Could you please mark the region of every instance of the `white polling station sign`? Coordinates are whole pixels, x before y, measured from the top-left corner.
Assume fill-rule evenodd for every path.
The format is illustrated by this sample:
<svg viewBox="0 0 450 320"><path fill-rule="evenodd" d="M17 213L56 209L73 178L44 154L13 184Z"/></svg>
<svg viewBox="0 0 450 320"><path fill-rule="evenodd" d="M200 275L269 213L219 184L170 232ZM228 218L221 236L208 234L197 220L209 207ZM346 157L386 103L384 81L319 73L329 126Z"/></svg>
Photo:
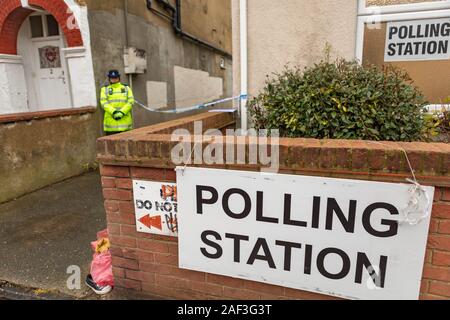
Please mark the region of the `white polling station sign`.
<svg viewBox="0 0 450 320"><path fill-rule="evenodd" d="M135 180L133 182L134 200L136 219L137 232L178 237L178 218L177 185L163 182L150 182Z"/></svg>
<svg viewBox="0 0 450 320"><path fill-rule="evenodd" d="M180 268L227 276L352 299L418 299L419 295L432 206L434 187L426 187L420 201L428 216L416 226L399 223L410 198L411 185L383 183L314 177L194 168L178 169L177 179L180 215L179 246Z"/></svg>
<svg viewBox="0 0 450 320"><path fill-rule="evenodd" d="M416 20L409 21L391 22L387 24L385 55L385 62L416 61L439 60L446 60L450 59L450 18L438 19Z"/></svg>

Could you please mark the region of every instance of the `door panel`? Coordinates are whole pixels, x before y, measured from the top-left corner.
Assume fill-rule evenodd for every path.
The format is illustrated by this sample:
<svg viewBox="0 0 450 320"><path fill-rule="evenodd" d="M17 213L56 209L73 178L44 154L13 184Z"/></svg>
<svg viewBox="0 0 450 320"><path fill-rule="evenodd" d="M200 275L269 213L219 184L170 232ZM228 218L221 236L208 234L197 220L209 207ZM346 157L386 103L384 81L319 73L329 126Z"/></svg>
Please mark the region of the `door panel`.
<svg viewBox="0 0 450 320"><path fill-rule="evenodd" d="M61 50L61 43L60 38L56 40L40 41L33 43L35 62L35 78L40 109L46 110L53 109L67 108L71 106L70 96L67 73Z"/></svg>

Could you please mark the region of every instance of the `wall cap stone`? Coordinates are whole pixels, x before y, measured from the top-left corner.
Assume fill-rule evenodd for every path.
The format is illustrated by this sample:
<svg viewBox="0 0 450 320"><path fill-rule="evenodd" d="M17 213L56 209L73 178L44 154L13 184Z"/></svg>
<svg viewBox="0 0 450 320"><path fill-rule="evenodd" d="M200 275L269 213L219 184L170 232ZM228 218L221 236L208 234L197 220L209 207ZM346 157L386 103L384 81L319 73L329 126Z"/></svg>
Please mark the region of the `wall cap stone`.
<svg viewBox="0 0 450 320"><path fill-rule="evenodd" d="M450 187L450 145L442 143L429 143L415 142L409 143L339 140L293 139L283 137L280 141L280 173L298 174L391 182L403 182L412 176L405 152L421 184L446 187ZM103 165L128 166L154 168L175 169L176 165L171 162L171 151L178 142L171 142L171 134L174 129L186 128L193 133L193 121L202 121L204 125L204 130L211 128L221 129L233 123L234 119L228 114L206 113L136 130L123 134L102 138L97 141L97 159ZM265 167L257 165L215 165L211 166L203 165L200 167L240 170L259 171ZM203 142L202 151L211 143ZM191 141L197 141L200 137L192 136ZM249 145L249 138L245 138L245 144ZM236 145L244 142L236 141ZM194 142L190 145L194 148ZM224 144L224 155L226 150Z"/></svg>

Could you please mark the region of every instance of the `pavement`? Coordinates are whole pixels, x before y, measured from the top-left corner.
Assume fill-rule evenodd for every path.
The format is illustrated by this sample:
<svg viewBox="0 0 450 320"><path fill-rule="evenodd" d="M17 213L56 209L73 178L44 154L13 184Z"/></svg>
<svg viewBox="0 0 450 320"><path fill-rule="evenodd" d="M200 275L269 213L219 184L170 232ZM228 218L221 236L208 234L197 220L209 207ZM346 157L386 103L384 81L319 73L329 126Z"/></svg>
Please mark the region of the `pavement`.
<svg viewBox="0 0 450 320"><path fill-rule="evenodd" d="M0 205L0 295L4 298L13 299L16 295L31 299L35 298L62 299L100 299L84 283L84 279L89 272L92 255L91 242L96 240L96 233L106 228L106 219L104 209L100 175L96 172L91 172L81 176L59 183L35 192L8 203ZM81 272L80 289L70 290L67 285L67 280L73 273L67 274L69 266L79 267Z"/></svg>

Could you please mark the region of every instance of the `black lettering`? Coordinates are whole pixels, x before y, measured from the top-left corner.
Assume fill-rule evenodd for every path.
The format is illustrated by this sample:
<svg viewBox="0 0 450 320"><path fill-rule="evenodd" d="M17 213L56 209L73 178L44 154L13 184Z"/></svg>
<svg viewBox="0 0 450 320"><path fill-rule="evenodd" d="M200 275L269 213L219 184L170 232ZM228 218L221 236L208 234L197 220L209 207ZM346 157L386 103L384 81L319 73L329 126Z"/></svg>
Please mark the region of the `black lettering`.
<svg viewBox="0 0 450 320"><path fill-rule="evenodd" d="M415 47L414 54L417 55L420 53L420 47L422 43L420 42L415 42L413 43Z"/></svg>
<svg viewBox="0 0 450 320"><path fill-rule="evenodd" d="M445 37L450 36L450 23L443 23L441 27L441 36Z"/></svg>
<svg viewBox="0 0 450 320"><path fill-rule="evenodd" d="M162 203L160 204L159 202L155 202L155 208L157 211L161 211L163 212L165 211L164 204Z"/></svg>
<svg viewBox="0 0 450 320"><path fill-rule="evenodd" d="M275 218L264 217L263 202L263 192L258 191L257 194L257 210L256 208L257 214L257 221L271 223L277 224L279 223L279 219Z"/></svg>
<svg viewBox="0 0 450 320"><path fill-rule="evenodd" d="M403 55L403 49L405 45L405 43L399 43L397 44L398 48L398 55L401 56Z"/></svg>
<svg viewBox="0 0 450 320"><path fill-rule="evenodd" d="M333 280L339 280L345 278L349 274L350 270L351 262L349 256L343 251L339 249L335 248L327 248L320 252L317 259L317 266L319 271L323 276ZM340 256L343 262L343 266L341 271L337 274L333 274L327 271L325 267L325 258L330 254L336 254Z"/></svg>
<svg viewBox="0 0 450 320"><path fill-rule="evenodd" d="M208 239L209 235L210 236L214 237L217 241L221 241L222 240L221 236L217 232L209 230L208 231L204 231L201 235L201 240L202 238L203 243L215 249L217 253L209 253L206 248L201 248L201 251L204 256L210 259L217 259L221 258L223 254L223 250L221 246L218 244Z"/></svg>
<svg viewBox="0 0 450 320"><path fill-rule="evenodd" d="M353 200L350 201L349 214L347 219L336 200L336 199L332 198L328 198L327 209L326 230L333 230L333 222L334 212L340 221L346 232L350 233L354 233L355 228L356 214L357 201Z"/></svg>
<svg viewBox="0 0 450 320"><path fill-rule="evenodd" d="M227 191L226 191L223 197L222 202L223 208L226 214L230 217L234 219L245 219L250 214L251 210L251 200L249 195L244 191L240 189L231 189ZM242 213L236 213L232 212L229 206L229 201L231 196L236 194L239 195L244 199L245 205L243 210Z"/></svg>
<svg viewBox="0 0 450 320"><path fill-rule="evenodd" d="M166 202L164 205L164 210L167 212L172 212L173 208L172 204L170 202Z"/></svg>
<svg viewBox="0 0 450 320"><path fill-rule="evenodd" d="M426 38L429 37L430 28L430 24L426 24L425 29L425 33L424 37Z"/></svg>
<svg viewBox="0 0 450 320"><path fill-rule="evenodd" d="M431 27L430 33L430 37L439 37L440 31L440 24L432 24Z"/></svg>
<svg viewBox="0 0 450 320"><path fill-rule="evenodd" d="M302 247L302 245L298 243L287 242L283 241L276 241L276 245L284 247L285 249L284 270L287 271L291 271L292 259L292 249L296 248L301 249Z"/></svg>
<svg viewBox="0 0 450 320"><path fill-rule="evenodd" d="M417 38L424 38L424 35L422 33L422 25L418 25L417 32Z"/></svg>
<svg viewBox="0 0 450 320"><path fill-rule="evenodd" d="M218 193L216 189L212 187L204 186L198 186L196 187L197 207L197 214L203 214L203 206L204 204L208 204L210 205L216 203L218 200ZM205 199L203 196L203 192L205 192L205 191L210 193L211 197L209 199Z"/></svg>
<svg viewBox="0 0 450 320"><path fill-rule="evenodd" d="M402 39L406 39L408 36L408 28L406 26L402 26L401 28L400 26L399 33L399 38Z"/></svg>
<svg viewBox="0 0 450 320"><path fill-rule="evenodd" d="M284 209L284 224L287 225L303 227L307 227L307 223L303 221L296 221L291 219L291 213L292 195L288 194L285 194Z"/></svg>
<svg viewBox="0 0 450 320"><path fill-rule="evenodd" d="M385 288L385 281L387 266L388 256L381 256L380 261L379 269L379 273L376 272L373 265L368 258L366 254L362 253L358 253L356 271L355 283L362 284L362 276L364 267L368 272L377 287L381 288Z"/></svg>
<svg viewBox="0 0 450 320"><path fill-rule="evenodd" d="M384 203L376 203L371 205L364 211L362 220L363 226L368 233L376 237L383 238L395 237L398 233L398 223L397 221L382 219L380 224L390 227L387 231L382 232L375 230L372 226L371 221L371 217L374 211L379 209L383 209L389 211L391 215L399 215L399 212L397 208L390 204Z"/></svg>
<svg viewBox="0 0 450 320"><path fill-rule="evenodd" d="M319 229L320 213L321 198L319 197L314 197L313 201L313 205L312 224L312 228L317 229Z"/></svg>
<svg viewBox="0 0 450 320"><path fill-rule="evenodd" d="M414 26L409 26L409 38L411 39L415 39L416 37L414 34Z"/></svg>
<svg viewBox="0 0 450 320"><path fill-rule="evenodd" d="M391 27L389 33L389 39L392 40L394 35L398 34L398 28L396 27Z"/></svg>
<svg viewBox="0 0 450 320"><path fill-rule="evenodd" d="M446 54L448 53L448 49L449 41L447 40L445 41L440 41L439 44L439 48L438 53L441 54Z"/></svg>
<svg viewBox="0 0 450 320"><path fill-rule="evenodd" d="M390 45L389 43L388 50L388 55L391 56L395 56L396 54L396 44L392 43Z"/></svg>
<svg viewBox="0 0 450 320"><path fill-rule="evenodd" d="M428 47L427 48L428 54L434 54L436 53L438 48L437 43L436 41L432 41L428 43Z"/></svg>
<svg viewBox="0 0 450 320"><path fill-rule="evenodd" d="M240 263L240 245L241 241L249 241L249 237L247 236L232 234L226 234L225 237L229 239L233 239L234 241L234 262L239 263Z"/></svg>
<svg viewBox="0 0 450 320"><path fill-rule="evenodd" d="M311 271L312 265L312 251L313 247L310 245L306 245L305 248L305 258L304 273L308 275L311 275L312 269Z"/></svg>
<svg viewBox="0 0 450 320"><path fill-rule="evenodd" d="M404 54L407 55L412 55L413 53L413 48L411 43L406 43L406 48Z"/></svg>
<svg viewBox="0 0 450 320"><path fill-rule="evenodd" d="M271 269L276 269L276 265L275 264L268 245L265 239L261 238L259 238L253 250L247 263L248 265L252 265L254 264L256 260L266 261ZM264 253L263 255L259 255L259 252L261 248L263 249Z"/></svg>

